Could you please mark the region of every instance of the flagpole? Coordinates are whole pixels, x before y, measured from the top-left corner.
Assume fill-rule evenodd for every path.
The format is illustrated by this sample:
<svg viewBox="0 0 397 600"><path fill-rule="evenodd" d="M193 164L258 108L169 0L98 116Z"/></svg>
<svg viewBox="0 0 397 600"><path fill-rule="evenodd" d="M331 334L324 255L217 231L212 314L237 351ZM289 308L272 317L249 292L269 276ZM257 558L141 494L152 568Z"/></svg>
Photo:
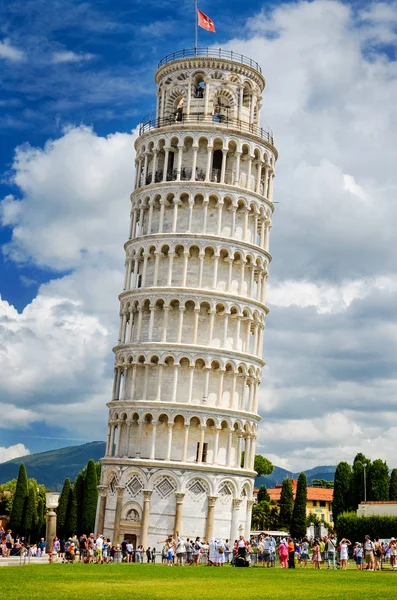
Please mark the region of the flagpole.
<svg viewBox="0 0 397 600"><path fill-rule="evenodd" d="M194 53L195 57L197 55L198 41L198 22L197 11L198 9L197 4L197 0L194 0L194 8L195 30L195 42Z"/></svg>

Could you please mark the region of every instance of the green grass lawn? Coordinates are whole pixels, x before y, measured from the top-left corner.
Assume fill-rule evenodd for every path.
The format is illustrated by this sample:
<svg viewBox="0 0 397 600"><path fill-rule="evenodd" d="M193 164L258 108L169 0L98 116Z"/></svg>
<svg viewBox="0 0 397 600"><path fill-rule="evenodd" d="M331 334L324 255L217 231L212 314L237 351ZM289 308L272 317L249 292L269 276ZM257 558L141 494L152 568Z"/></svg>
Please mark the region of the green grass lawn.
<svg viewBox="0 0 397 600"><path fill-rule="evenodd" d="M273 600L282 599L348 600L368 598L372 600L397 597L397 572L357 572L353 569L346 571L316 571L312 568L305 570L290 570L258 568L238 569L227 566L221 568L197 567L168 567L161 565L114 564L110 565L55 564L0 568L1 587L7 600L22 599L58 600L88 598L95 600L132 599L186 600L229 599L247 600L269 598Z"/></svg>

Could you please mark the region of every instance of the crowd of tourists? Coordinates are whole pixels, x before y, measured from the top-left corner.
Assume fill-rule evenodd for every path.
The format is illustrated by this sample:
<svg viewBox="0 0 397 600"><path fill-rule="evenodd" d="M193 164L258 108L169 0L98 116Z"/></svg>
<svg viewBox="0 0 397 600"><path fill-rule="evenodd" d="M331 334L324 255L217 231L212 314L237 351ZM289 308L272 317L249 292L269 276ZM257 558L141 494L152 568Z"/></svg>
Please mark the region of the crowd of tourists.
<svg viewBox="0 0 397 600"><path fill-rule="evenodd" d="M47 555L50 562L59 561L66 563L82 562L87 563L106 564L114 562L137 563L152 563L160 562L168 566L196 566L200 564L221 567L227 563L237 567L244 567L252 565L270 568L279 565L284 569L302 568L307 569L309 565L316 569L347 569L349 556L353 559L355 565L358 570L380 570L385 563L389 563L392 569L397 569L397 541L393 536L389 541L380 540L376 536L373 541L368 534L363 541L353 543L344 537L338 542L334 534L321 538L310 539L306 537L299 540L288 537L274 536L263 533L246 540L241 536L232 543L227 539L213 537L209 542L198 537L192 538L171 535L154 546L145 548L141 545L135 547L130 539L126 538L119 544L115 545L104 535L84 534L79 537L75 535L67 539L54 538L51 548L47 548L43 537L38 544L27 544L23 538L14 539L11 530L1 532L0 557L21 556L38 557Z"/></svg>

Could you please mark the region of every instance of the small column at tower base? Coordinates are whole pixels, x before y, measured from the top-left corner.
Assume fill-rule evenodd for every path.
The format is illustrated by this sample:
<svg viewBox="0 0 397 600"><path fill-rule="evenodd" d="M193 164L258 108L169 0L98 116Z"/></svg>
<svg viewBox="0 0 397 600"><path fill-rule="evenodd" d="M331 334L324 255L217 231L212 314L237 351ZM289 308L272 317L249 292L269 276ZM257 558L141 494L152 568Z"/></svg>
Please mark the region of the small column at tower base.
<svg viewBox="0 0 397 600"><path fill-rule="evenodd" d="M207 513L206 526L205 537L207 541L210 541L213 536L214 524L214 520L215 506L217 498L216 496L208 496L208 509Z"/></svg>
<svg viewBox="0 0 397 600"><path fill-rule="evenodd" d="M99 507L96 527L95 530L96 534L99 535L103 534L105 518L106 505L107 495L108 486L104 485L100 485L98 488L100 498L99 499Z"/></svg>
<svg viewBox="0 0 397 600"><path fill-rule="evenodd" d="M177 493L175 494L176 500L176 509L175 513L174 532L174 537L175 537L180 534L181 530L182 520L182 512L183 502L185 495L184 493Z"/></svg>
<svg viewBox="0 0 397 600"><path fill-rule="evenodd" d="M152 493L152 490L143 490L144 498L143 512L142 516L141 537L141 544L145 549L147 546L148 530L149 526L150 506L150 501Z"/></svg>
<svg viewBox="0 0 397 600"><path fill-rule="evenodd" d="M119 543L120 531L120 524L122 508L124 488L123 486L116 486L117 496L117 500L115 514L114 518L113 543L115 546Z"/></svg>

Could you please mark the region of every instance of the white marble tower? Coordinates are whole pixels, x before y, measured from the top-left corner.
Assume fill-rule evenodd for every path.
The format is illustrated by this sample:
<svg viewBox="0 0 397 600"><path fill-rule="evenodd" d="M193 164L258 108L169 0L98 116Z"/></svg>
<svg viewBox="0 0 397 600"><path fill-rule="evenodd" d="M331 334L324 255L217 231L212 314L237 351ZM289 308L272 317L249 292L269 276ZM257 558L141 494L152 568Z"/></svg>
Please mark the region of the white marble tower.
<svg viewBox="0 0 397 600"><path fill-rule="evenodd" d="M249 532L253 500L254 460L258 422L257 395L263 364L262 350L266 315L266 288L269 260L269 232L271 225L274 170L277 153L271 136L260 127L260 109L265 82L258 64L234 52L206 50L178 52L163 58L154 77L157 85L157 111L142 121L137 141L135 189L131 195L131 217L126 252L124 291L120 295L120 325L118 345L114 348L115 366L113 396L109 406L109 425L106 454L103 460L96 529L118 543L127 534L135 543L152 546L171 532L187 536L235 538Z"/></svg>

